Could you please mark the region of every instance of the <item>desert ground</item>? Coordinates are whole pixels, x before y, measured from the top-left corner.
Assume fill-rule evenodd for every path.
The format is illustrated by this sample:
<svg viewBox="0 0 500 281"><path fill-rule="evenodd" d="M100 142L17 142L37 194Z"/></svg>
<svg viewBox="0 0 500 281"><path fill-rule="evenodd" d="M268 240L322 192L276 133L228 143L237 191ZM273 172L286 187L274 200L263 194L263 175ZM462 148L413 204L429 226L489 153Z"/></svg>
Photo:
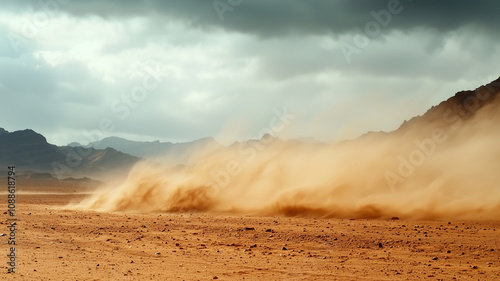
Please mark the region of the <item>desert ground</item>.
<svg viewBox="0 0 500 281"><path fill-rule="evenodd" d="M92 211L78 211L63 209L68 203L81 201L91 191L87 185L79 183L39 183L19 180L17 198L16 274L7 273L7 254L9 250L7 235L0 237L3 269L0 275L1 280L258 280L489 280L500 280L500 221L411 221L394 218L390 220L363 220L286 217L257 217L248 215L191 213L100 213ZM0 207L7 211L7 196L3 193ZM8 233L5 212L0 233Z"/></svg>

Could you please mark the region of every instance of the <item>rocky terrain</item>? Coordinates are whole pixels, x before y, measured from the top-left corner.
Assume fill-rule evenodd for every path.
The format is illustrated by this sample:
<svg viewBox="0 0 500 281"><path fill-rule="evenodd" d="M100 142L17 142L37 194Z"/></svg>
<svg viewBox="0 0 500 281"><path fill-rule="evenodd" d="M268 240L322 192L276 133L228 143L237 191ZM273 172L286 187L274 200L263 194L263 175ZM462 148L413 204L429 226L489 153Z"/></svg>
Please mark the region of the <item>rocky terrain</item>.
<svg viewBox="0 0 500 281"><path fill-rule="evenodd" d="M385 220L316 219L312 218L236 216L229 214L178 213L172 214L103 213L68 210L62 208L69 202L82 200L87 190L71 184L64 187L41 188L24 180L24 194L19 194L17 261L19 265L15 275L3 270L0 274L2 280L250 280L500 280L500 244L499 239L500 221L402 220L396 218ZM7 249L7 236L1 236L2 249ZM1 209L8 208L2 199Z"/></svg>

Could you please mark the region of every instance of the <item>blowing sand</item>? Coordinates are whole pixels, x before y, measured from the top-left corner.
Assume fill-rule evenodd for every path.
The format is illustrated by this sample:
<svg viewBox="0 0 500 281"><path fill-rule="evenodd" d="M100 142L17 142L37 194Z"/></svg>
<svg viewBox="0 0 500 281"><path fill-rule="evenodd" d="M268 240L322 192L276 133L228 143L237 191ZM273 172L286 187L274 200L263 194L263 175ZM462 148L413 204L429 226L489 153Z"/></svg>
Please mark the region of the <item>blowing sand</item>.
<svg viewBox="0 0 500 281"><path fill-rule="evenodd" d="M500 212L500 154L498 122L500 122L500 92L490 96L489 91L478 87L477 92L469 92L474 108L467 101L460 102L453 99L430 110L422 116L406 122L397 130L390 133L372 133L350 141L327 143L305 143L291 140L285 141L268 135L258 140L253 140L214 150L209 148L192 152L192 157L185 166L165 165L145 161L134 166L126 179L111 184L74 208L82 210L156 212L200 211L214 213L253 214L279 216L294 216L332 218L375 218L386 219L395 216L406 219L435 219L498 220Z"/></svg>
<svg viewBox="0 0 500 281"><path fill-rule="evenodd" d="M167 165L145 161L136 165L125 178L91 192L80 186L34 185L32 189L19 191L17 203L19 218L17 275L3 275L6 279L45 280L208 280L213 279L288 280L500 280L499 230L500 196L500 155L498 123L500 119L500 81L472 92L461 92L418 118L412 119L393 132L369 134L352 141L325 144L284 141L269 136L216 150L202 149L195 151L187 165ZM8 251L7 236L0 236L4 251ZM5 197L1 207L7 209Z"/></svg>
<svg viewBox="0 0 500 281"><path fill-rule="evenodd" d="M6 267L0 274L1 280L251 280L470 280L500 280L500 221L401 220L381 219L368 220L295 218L291 217L262 217L222 214L178 213L174 214L158 213L137 214L129 213L101 213L93 211L67 210L61 208L70 202L82 200L86 195L78 194L78 188L69 187L50 194L21 193L18 197L18 217L17 274L8 274ZM3 257L6 262L7 239L4 235L1 239ZM1 233L7 232L4 221ZM6 203L1 203L0 208L6 209Z"/></svg>

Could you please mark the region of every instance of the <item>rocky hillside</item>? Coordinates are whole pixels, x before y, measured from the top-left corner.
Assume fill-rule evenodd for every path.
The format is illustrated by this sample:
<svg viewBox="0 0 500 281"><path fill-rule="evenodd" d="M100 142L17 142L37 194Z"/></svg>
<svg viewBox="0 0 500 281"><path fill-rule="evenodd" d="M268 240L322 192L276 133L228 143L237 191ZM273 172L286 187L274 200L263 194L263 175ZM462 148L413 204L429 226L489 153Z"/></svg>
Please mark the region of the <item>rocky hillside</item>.
<svg viewBox="0 0 500 281"><path fill-rule="evenodd" d="M16 166L18 171L25 174L32 173L49 173L61 179L74 176L85 176L102 177L109 173L115 173L121 171L127 170L135 164L140 158L128 155L110 148L104 149L97 149L91 148L85 149L66 146L56 146L48 143L44 136L29 129L12 132L8 132L4 129L0 129L0 166L5 167L12 164Z"/></svg>

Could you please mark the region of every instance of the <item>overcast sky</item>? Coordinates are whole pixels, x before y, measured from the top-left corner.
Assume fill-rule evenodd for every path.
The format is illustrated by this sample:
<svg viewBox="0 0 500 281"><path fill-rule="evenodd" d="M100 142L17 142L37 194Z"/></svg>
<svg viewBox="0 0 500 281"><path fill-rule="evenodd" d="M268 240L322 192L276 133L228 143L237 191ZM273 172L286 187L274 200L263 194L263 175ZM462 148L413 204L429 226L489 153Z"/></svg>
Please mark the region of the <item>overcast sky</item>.
<svg viewBox="0 0 500 281"><path fill-rule="evenodd" d="M290 118L285 131L274 132L283 138L312 137L323 140L355 137L367 131L394 130L405 120L421 113L460 90L471 89L500 77L500 32L499 1L454 1L382 0L378 1L262 0L151 0L147 1L115 0L37 0L33 1L3 1L0 10L0 126L10 131L30 128L45 135L49 142L61 145L74 141L85 143L97 136L115 135L135 140L188 141L212 135L223 142L257 137L276 115L286 110Z"/></svg>

